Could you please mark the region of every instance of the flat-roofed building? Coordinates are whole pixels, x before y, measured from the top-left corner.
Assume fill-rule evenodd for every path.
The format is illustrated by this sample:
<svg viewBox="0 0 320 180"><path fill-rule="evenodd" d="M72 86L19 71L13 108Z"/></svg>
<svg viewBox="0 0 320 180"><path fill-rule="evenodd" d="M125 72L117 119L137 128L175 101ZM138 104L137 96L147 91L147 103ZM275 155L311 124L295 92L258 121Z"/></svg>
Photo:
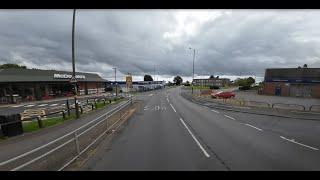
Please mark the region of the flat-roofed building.
<svg viewBox="0 0 320 180"><path fill-rule="evenodd" d="M193 81L193 85L198 86L214 86L223 87L229 85L230 85L230 79L226 78L209 78L207 79L194 79Z"/></svg>
<svg viewBox="0 0 320 180"><path fill-rule="evenodd" d="M266 69L265 74L264 82L264 86L262 92L268 95L286 96L303 97L311 97L320 98L320 68L274 68L270 69Z"/></svg>
<svg viewBox="0 0 320 180"><path fill-rule="evenodd" d="M12 103L28 101L37 100L41 100L50 99L58 97L68 96L72 96L73 89L73 85L69 82L72 75L72 72L50 70L26 69L0 69L0 103ZM88 73L76 72L76 78L78 82L78 95L84 95L97 93L101 93L105 91L105 85L107 81L99 76L98 74Z"/></svg>

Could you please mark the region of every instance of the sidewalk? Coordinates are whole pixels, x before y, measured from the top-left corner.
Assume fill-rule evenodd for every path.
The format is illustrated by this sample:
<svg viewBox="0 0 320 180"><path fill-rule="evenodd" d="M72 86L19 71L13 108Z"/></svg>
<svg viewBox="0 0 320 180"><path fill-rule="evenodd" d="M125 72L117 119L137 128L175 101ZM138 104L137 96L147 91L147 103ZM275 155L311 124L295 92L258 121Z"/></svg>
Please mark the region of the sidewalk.
<svg viewBox="0 0 320 180"><path fill-rule="evenodd" d="M0 108L9 107L16 105L27 105L31 104L44 103L60 101L65 100L72 100L75 98L73 97L58 97L60 98L56 98L48 100L33 101L20 103L16 104L8 104L0 105ZM100 94L95 94L87 95L77 96L79 100L84 98L93 97L99 97L104 95L108 95L111 93L98 93Z"/></svg>
<svg viewBox="0 0 320 180"><path fill-rule="evenodd" d="M49 127L33 132L23 134L19 136L13 137L6 140L0 141L0 147L1 151L0 156L0 162L2 162L16 156L31 150L40 146L54 140L91 121L95 119L105 113L118 106L124 102L119 102L121 103L111 104L102 109L97 110L94 112L85 115L76 120L70 120L63 123L59 124Z"/></svg>

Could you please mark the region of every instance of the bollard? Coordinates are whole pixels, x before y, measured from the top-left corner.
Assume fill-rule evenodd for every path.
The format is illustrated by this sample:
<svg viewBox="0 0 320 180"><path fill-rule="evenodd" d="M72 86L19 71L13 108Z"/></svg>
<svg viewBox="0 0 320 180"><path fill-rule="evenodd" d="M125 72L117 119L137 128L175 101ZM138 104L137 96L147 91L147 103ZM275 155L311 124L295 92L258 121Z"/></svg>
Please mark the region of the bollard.
<svg viewBox="0 0 320 180"><path fill-rule="evenodd" d="M93 110L94 109L94 105L92 104L91 103L92 109Z"/></svg>
<svg viewBox="0 0 320 180"><path fill-rule="evenodd" d="M105 98L103 101L104 107L106 105Z"/></svg>
<svg viewBox="0 0 320 180"><path fill-rule="evenodd" d="M83 108L84 107L80 106L80 111L82 115L83 113Z"/></svg>
<svg viewBox="0 0 320 180"><path fill-rule="evenodd" d="M78 138L77 132L75 132L74 135L75 143L76 149L78 154L80 154L80 150Z"/></svg>
<svg viewBox="0 0 320 180"><path fill-rule="evenodd" d="M39 115L37 118L39 128L43 128L43 122L42 124L41 117Z"/></svg>
<svg viewBox="0 0 320 180"><path fill-rule="evenodd" d="M65 112L66 111L62 110L63 119L65 119Z"/></svg>
<svg viewBox="0 0 320 180"><path fill-rule="evenodd" d="M70 118L70 110L69 101L68 98L66 103L68 115Z"/></svg>

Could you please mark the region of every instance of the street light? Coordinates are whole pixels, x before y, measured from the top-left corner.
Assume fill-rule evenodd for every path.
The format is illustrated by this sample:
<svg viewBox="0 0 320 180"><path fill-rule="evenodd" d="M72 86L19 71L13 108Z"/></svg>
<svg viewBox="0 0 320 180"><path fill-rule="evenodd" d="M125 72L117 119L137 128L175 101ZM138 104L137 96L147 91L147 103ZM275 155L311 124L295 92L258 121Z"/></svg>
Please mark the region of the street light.
<svg viewBox="0 0 320 180"><path fill-rule="evenodd" d="M191 50L193 50L193 69L192 82L192 93L193 95L193 90L194 76L194 67L195 53L195 49L193 49L190 47L188 48Z"/></svg>
<svg viewBox="0 0 320 180"><path fill-rule="evenodd" d="M74 9L73 12L73 16L72 33L72 66L73 70L72 74L71 83L73 83L74 87L74 98L75 104L76 118L79 118L80 117L79 112L79 107L77 97L77 82L75 72L75 59L74 44L74 40L75 24L75 17L76 9Z"/></svg>

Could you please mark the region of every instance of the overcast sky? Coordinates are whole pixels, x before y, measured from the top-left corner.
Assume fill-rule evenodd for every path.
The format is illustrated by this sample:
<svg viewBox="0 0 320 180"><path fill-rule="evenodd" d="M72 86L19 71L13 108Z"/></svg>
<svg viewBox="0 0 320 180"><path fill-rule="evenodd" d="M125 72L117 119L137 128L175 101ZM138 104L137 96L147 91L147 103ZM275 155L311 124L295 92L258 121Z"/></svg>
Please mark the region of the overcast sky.
<svg viewBox="0 0 320 180"><path fill-rule="evenodd" d="M156 67L157 79L172 80L173 75L180 75L188 79L192 74L192 52L189 47L196 48L195 73L199 75L208 76L211 74L233 77L248 75L263 77L265 68L290 67L301 66L306 63L310 67L320 67L320 10L315 10L78 10L76 17L76 71L97 72L102 76L109 80L114 78L112 67L117 67L119 77L123 79L123 74L130 73L138 78L145 74L153 74ZM71 42L72 10L0 10L0 63L16 63L25 65L31 68L50 69L71 71Z"/></svg>

